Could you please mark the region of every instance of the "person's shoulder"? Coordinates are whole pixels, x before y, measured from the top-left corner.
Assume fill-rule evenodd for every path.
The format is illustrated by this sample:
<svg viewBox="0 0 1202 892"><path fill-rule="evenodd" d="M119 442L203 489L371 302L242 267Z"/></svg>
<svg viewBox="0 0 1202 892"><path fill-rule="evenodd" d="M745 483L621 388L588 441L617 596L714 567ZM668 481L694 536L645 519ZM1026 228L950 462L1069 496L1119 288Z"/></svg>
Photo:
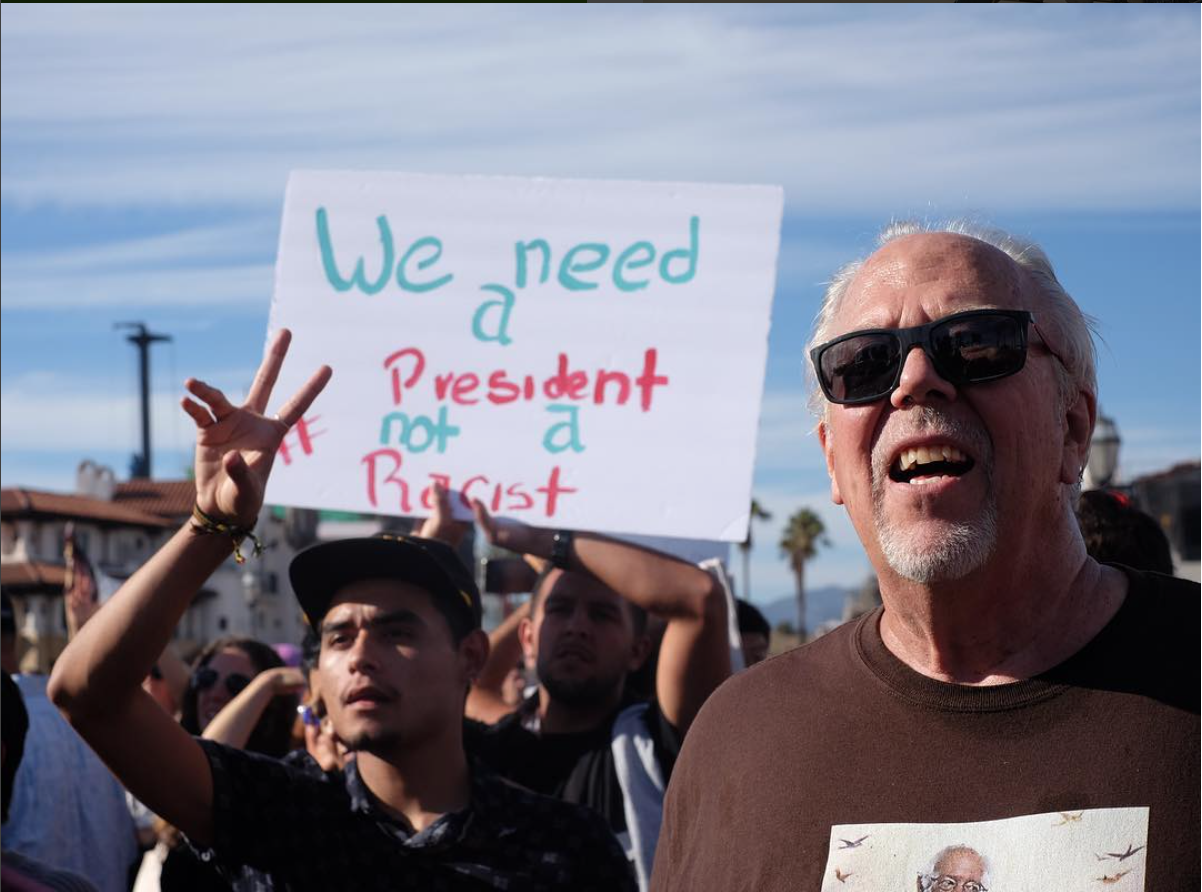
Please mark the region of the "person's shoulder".
<svg viewBox="0 0 1202 892"><path fill-rule="evenodd" d="M1202 586L1197 582L1156 572L1136 569L1120 564L1109 564L1113 568L1119 570L1127 577L1129 606L1135 610L1149 611L1167 616L1198 615L1202 601Z"/></svg>
<svg viewBox="0 0 1202 892"><path fill-rule="evenodd" d="M613 836L602 817L589 808L554 797L537 793L477 763L473 770L480 774L480 778L491 800L491 806L509 818L520 819L520 825L535 830L539 828L553 828L565 832L582 832L607 836Z"/></svg>
<svg viewBox="0 0 1202 892"><path fill-rule="evenodd" d="M584 806L534 792L477 764L473 767L489 799L489 809L500 816L519 840L524 834L537 838L539 846L558 853L576 865L583 878L587 871L601 871L598 875L589 876L591 884L605 876L624 882L628 877L629 863L608 824L600 814ZM620 882L612 888L625 888Z"/></svg>
<svg viewBox="0 0 1202 892"><path fill-rule="evenodd" d="M71 871L53 867L14 851L5 849L0 859L3 869L3 881L5 886L16 885L19 880L39 884L35 886L22 886L26 888L43 888L57 892L97 892L96 887L92 882Z"/></svg>
<svg viewBox="0 0 1202 892"><path fill-rule="evenodd" d="M331 791L344 792L344 774L338 771L325 773L307 753L300 755L289 754L279 759L240 749L202 738L196 738L209 762L215 780L215 795L222 799L238 800L252 788L266 792L272 788L313 789L316 795L324 796Z"/></svg>
<svg viewBox="0 0 1202 892"><path fill-rule="evenodd" d="M857 622L848 622L813 640L736 673L720 686L710 698L734 708L749 701L759 703L772 703L776 698L796 696L798 682L814 674L827 671L834 662L845 659L852 651L851 640L855 634Z"/></svg>
<svg viewBox="0 0 1202 892"><path fill-rule="evenodd" d="M797 714L810 696L826 686L834 671L851 666L857 622L848 622L818 638L734 674L719 686L705 702L686 735L686 742L700 738L720 741L729 736L741 737L747 727L776 728L782 716Z"/></svg>

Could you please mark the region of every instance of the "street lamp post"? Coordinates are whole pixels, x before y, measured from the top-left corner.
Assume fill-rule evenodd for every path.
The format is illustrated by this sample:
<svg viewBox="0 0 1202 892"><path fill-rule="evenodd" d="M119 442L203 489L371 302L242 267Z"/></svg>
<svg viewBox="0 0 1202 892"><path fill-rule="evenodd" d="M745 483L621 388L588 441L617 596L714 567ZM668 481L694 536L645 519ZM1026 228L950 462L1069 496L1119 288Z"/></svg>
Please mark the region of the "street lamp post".
<svg viewBox="0 0 1202 892"><path fill-rule="evenodd" d="M1099 413L1087 463L1088 479L1087 488L1106 488L1114 478L1118 463L1118 455L1121 442L1117 426L1112 418Z"/></svg>

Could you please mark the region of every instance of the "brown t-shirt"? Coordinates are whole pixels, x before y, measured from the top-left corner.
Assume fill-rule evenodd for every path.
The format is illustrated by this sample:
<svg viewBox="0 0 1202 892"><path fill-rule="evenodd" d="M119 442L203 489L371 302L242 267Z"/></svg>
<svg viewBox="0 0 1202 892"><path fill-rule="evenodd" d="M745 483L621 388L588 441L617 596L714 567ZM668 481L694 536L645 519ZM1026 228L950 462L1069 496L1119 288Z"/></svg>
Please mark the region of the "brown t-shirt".
<svg viewBox="0 0 1202 892"><path fill-rule="evenodd" d="M1193 583L1129 570L1130 593L1112 621L1079 653L1040 677L1000 686L972 687L938 682L912 671L885 648L879 633L880 611L732 678L710 698L690 730L669 786L652 887L660 892L718 890L918 890L977 887L1002 892L1018 889L1176 890L1199 889L1199 586Z"/></svg>

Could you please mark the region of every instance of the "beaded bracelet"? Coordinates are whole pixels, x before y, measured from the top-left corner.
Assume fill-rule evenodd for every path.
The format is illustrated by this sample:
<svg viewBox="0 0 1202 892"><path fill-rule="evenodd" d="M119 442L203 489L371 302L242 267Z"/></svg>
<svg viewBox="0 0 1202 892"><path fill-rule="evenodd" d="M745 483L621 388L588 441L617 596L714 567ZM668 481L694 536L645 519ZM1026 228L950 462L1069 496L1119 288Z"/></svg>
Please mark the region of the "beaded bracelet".
<svg viewBox="0 0 1202 892"><path fill-rule="evenodd" d="M198 504L194 504L192 515L193 522L192 529L201 534L212 534L227 535L233 540L234 546L233 556L237 564L244 564L246 559L240 550L240 546L246 538L250 538L254 544L253 555L260 558L264 552L264 547L261 541L252 531L255 524L251 523L251 528L246 529L216 520L205 513Z"/></svg>

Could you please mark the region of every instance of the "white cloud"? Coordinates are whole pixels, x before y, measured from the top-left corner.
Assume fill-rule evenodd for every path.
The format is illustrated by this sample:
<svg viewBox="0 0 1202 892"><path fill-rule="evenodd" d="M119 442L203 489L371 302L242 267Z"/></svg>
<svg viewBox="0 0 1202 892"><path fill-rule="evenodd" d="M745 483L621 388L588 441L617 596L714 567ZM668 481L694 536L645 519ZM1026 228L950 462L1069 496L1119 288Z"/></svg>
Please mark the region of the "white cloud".
<svg viewBox="0 0 1202 892"><path fill-rule="evenodd" d="M136 395L114 395L99 378L81 378L44 371L35 371L5 380L0 396L0 436L6 453L24 451L54 452L75 449L83 456L104 451L127 451L131 453L141 450L140 401ZM189 452L194 444L194 424L178 404L184 394L182 386L179 391L151 391L151 438L154 451L164 450ZM239 403L244 397L244 387L253 379L254 369L225 368L196 370L208 383L223 389L231 400Z"/></svg>
<svg viewBox="0 0 1202 892"><path fill-rule="evenodd" d="M930 202L949 207L1180 207L1195 200L1197 177L1197 31L1171 10L1093 19L1056 11L1036 23L1005 10L907 9L907 14L701 7L343 6L157 6L3 7L4 197L14 201L133 205L184 202L276 206L288 169L304 166L781 182L797 209L920 209Z"/></svg>

